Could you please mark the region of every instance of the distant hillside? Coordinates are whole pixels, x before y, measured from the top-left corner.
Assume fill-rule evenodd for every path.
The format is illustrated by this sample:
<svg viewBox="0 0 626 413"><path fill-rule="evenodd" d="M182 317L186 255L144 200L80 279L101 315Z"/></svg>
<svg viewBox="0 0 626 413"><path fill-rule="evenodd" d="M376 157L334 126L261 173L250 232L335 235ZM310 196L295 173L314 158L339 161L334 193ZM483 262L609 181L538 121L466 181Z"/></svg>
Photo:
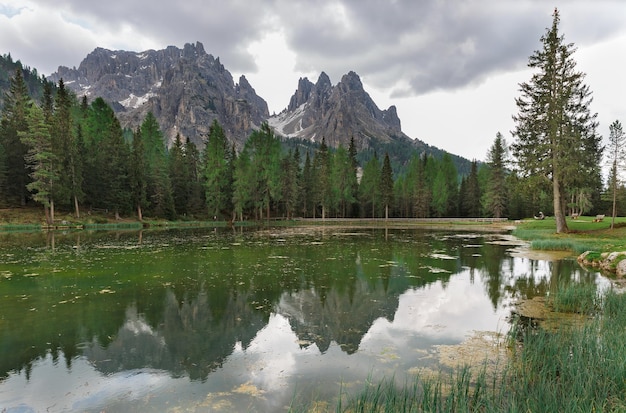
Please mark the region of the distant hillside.
<svg viewBox="0 0 626 413"><path fill-rule="evenodd" d="M402 132L401 123L394 106L381 110L364 89L358 74L349 71L335 86L323 71L315 84L304 78L300 79L294 93L284 111L270 118L266 101L259 96L243 75L236 84L231 74L218 59L205 52L203 44L185 44L182 49L172 46L162 50L149 50L141 52L117 51L97 48L85 57L78 68L61 67L47 79L56 83L62 78L66 86L80 97L85 95L90 100L101 97L111 105L124 127L133 129L141 123L149 111L155 115L169 146L178 134L189 139L202 149L205 144L210 124L216 119L222 125L229 140L240 149L251 132L267 121L288 146L300 146L302 151L316 148L323 137L332 149L342 145L346 148L353 137L357 148L359 161L363 164L376 154L382 159L385 153L389 153L394 171L399 174L414 154L428 154L439 158L445 152L418 139L412 139ZM13 61L9 54L0 58L0 100L4 97L15 70L22 63ZM23 72L32 97L38 102L41 98L44 79L39 77L36 70L23 66ZM470 161L461 157L452 155L460 175L469 173Z"/></svg>
<svg viewBox="0 0 626 413"><path fill-rule="evenodd" d="M23 65L19 60L14 61L12 56L10 54L6 54L0 57L0 110L3 108L5 95L9 90L11 80L15 74L15 69L20 68L29 91L30 96L36 101L40 102L43 92L43 84L47 81L43 76L39 76L37 69Z"/></svg>

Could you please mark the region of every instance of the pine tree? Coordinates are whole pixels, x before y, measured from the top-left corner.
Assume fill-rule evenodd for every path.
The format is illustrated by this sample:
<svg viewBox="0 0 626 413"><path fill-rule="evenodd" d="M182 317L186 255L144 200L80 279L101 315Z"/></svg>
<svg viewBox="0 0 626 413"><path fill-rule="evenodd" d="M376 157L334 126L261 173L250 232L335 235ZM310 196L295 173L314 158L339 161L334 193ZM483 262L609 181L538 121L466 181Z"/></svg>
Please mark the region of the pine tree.
<svg viewBox="0 0 626 413"><path fill-rule="evenodd" d="M167 150L162 132L154 115L149 111L141 125L141 132L144 145L147 172L147 195L152 213L157 216L171 219L175 219L175 209L173 200L171 182L169 176Z"/></svg>
<svg viewBox="0 0 626 413"><path fill-rule="evenodd" d="M425 218L429 217L432 194L430 181L427 175L427 163L433 163L432 159L424 154L418 159L418 167L415 180L414 197L414 213L417 218Z"/></svg>
<svg viewBox="0 0 626 413"><path fill-rule="evenodd" d="M131 159L129 171L130 192L131 192L132 203L136 210L138 220L143 222L143 211L148 205L146 187L147 187L146 178L145 151L140 126L134 131L131 150Z"/></svg>
<svg viewBox="0 0 626 413"><path fill-rule="evenodd" d="M303 217L307 217L312 216L312 211L311 211L313 203L312 190L313 192L313 170L308 150L306 153L305 160L302 171L301 193L300 197L301 201L302 213Z"/></svg>
<svg viewBox="0 0 626 413"><path fill-rule="evenodd" d="M357 158L357 150L356 145L354 140L354 136L351 136L348 152L351 164L352 169L351 174L351 197L353 200L352 204L350 207L349 216L355 216L358 212L358 186L359 186L357 177L359 164Z"/></svg>
<svg viewBox="0 0 626 413"><path fill-rule="evenodd" d="M365 216L369 215L373 218L378 217L378 211L382 204L380 188L381 172L380 164L376 155L375 155L365 164L359 187L359 199Z"/></svg>
<svg viewBox="0 0 626 413"><path fill-rule="evenodd" d="M241 215L246 208L253 207L256 218L261 218L264 212L269 219L272 205L281 201L280 171L280 162L281 148L280 141L274 134L267 123L263 123L260 129L252 132L245 144L237 163L234 195L236 211Z"/></svg>
<svg viewBox="0 0 626 413"><path fill-rule="evenodd" d="M177 215L187 215L188 211L188 206L190 191L190 175L189 166L180 134L177 134L173 144L169 152L169 173L172 189L172 194L175 210Z"/></svg>
<svg viewBox="0 0 626 413"><path fill-rule="evenodd" d="M394 183L393 174L388 153L386 152L381 171L380 186L381 200L383 205L385 209L385 219L389 219L389 209L391 205L392 207L394 196Z"/></svg>
<svg viewBox="0 0 626 413"><path fill-rule="evenodd" d="M130 190L129 168L130 150L124 140L121 126L117 118L114 115L109 126L109 130L102 142L102 147L104 151L103 162L104 167L102 176L103 198L105 208L114 211L116 219L120 219L120 213L126 213L132 210L132 198Z"/></svg>
<svg viewBox="0 0 626 413"><path fill-rule="evenodd" d="M19 133L25 133L28 128L27 116L33 103L29 96L27 87L24 81L21 67L17 67L10 83L9 91L5 96L0 125L0 143L3 147L5 162L4 188L1 192L5 194L8 205L25 205L30 195L26 187L31 180L29 167L24 160L28 149L19 137Z"/></svg>
<svg viewBox="0 0 626 413"><path fill-rule="evenodd" d="M621 123L617 119L609 127L610 134L609 139L608 155L610 164L609 187L612 193L612 214L611 229L613 229L617 212L617 195L619 186L621 182L618 178L620 171L625 167L626 151L626 135L623 130Z"/></svg>
<svg viewBox="0 0 626 413"><path fill-rule="evenodd" d="M229 216L232 210L233 183L230 171L231 166L229 145L223 129L215 119L209 130L209 134L205 150L204 163L205 185L205 193L208 212L211 216L217 217L223 214Z"/></svg>
<svg viewBox="0 0 626 413"><path fill-rule="evenodd" d="M204 193L204 181L201 156L197 146L187 138L184 151L186 160L188 165L190 183L189 184L189 192L187 209L189 213L195 216L201 215L206 213L206 203ZM234 167L235 157L234 146L231 152L231 177L232 175L232 170Z"/></svg>
<svg viewBox="0 0 626 413"><path fill-rule="evenodd" d="M79 165L80 161L78 158L72 115L73 101L61 78L58 85L56 97L54 101L54 110L51 120L51 129L53 145L53 149L59 163L57 166L61 178L54 189L54 197L60 201L63 205L68 205L74 200L75 213L78 217L80 214L78 207L78 200L82 195L80 184L82 180L80 173L81 169Z"/></svg>
<svg viewBox="0 0 626 413"><path fill-rule="evenodd" d="M43 112L38 106L32 105L28 112L28 129L19 133L21 141L29 148L25 159L27 164L30 166L32 182L27 185L27 189L33 193L33 199L44 206L46 220L48 225L53 225L54 221L54 200L53 191L60 178L60 172L58 168L58 160L54 151L50 131Z"/></svg>
<svg viewBox="0 0 626 413"><path fill-rule="evenodd" d="M476 160L473 160L471 164L470 173L464 181L465 185L464 191L460 191L462 195L461 205L463 206L463 210L464 216L475 218L481 216L481 194L478 177L478 168Z"/></svg>
<svg viewBox="0 0 626 413"><path fill-rule="evenodd" d="M506 144L502 135L498 132L494 141L487 155L487 161L489 169L487 184L486 190L483 199L484 208L488 214L496 218L501 218L504 214L506 210L507 199L506 178Z"/></svg>
<svg viewBox="0 0 626 413"><path fill-rule="evenodd" d="M322 215L322 219L326 218L331 201L332 193L332 189L330 180L331 164L331 160L329 150L324 137L315 155L313 162L313 199L314 203L313 208L313 218L315 218L317 206L321 207Z"/></svg>
<svg viewBox="0 0 626 413"><path fill-rule="evenodd" d="M588 86L583 83L584 74L576 70L576 63L572 57L575 50L573 44L565 44L563 36L559 32L559 13L555 8L552 26L541 39L542 50L536 51L529 59L529 67L536 70L529 82L520 84L522 96L516 99L519 112L514 118L516 125L513 134L516 140L512 147L519 168L526 176L542 175L551 181L553 204L557 233L567 232L565 195L567 188L582 188L588 185L597 185L600 174L599 164L602 152L600 138L596 133L597 124L595 115L590 112L591 93Z"/></svg>

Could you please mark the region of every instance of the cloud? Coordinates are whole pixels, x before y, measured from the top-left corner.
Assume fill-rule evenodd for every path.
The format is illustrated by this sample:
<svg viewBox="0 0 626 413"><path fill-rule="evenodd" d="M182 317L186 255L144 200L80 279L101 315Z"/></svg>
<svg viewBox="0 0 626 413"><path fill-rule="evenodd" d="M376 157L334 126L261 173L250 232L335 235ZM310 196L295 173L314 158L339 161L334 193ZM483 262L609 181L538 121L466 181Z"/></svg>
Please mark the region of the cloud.
<svg viewBox="0 0 626 413"><path fill-rule="evenodd" d="M307 71L320 66L334 79L349 70L355 70L378 88L397 88L398 79L402 79L403 87L396 91L398 95L420 95L436 90L450 90L478 84L495 74L524 67L530 54L539 46L539 38L551 23L552 9L539 1L467 0L460 1L432 0L419 1L405 0L388 1L364 0L329 1L312 3L306 1L281 0L278 8L290 48L298 51L296 67L300 70ZM624 7L617 2L600 2L594 5L576 1L567 3L567 12L561 12L573 21L565 27L574 31L581 42L595 41L612 35L624 26L615 16L623 15ZM607 13L605 6L616 13Z"/></svg>
<svg viewBox="0 0 626 413"><path fill-rule="evenodd" d="M59 65L76 65L96 46L137 51L171 45L182 47L185 43L201 41L208 52L219 57L231 72L252 74L260 70L257 61L259 52L251 53L251 45L271 35L280 34L291 53L295 55L294 69L301 73L319 73L324 70L335 81L352 69L374 87L393 91L393 96L417 96L440 90L454 90L478 85L495 75L524 68L531 53L539 47L539 38L551 23L552 6L538 0L324 0L313 2L306 0L265 0L255 1L189 0L181 2L151 0L91 2L80 0L57 0L52 8L48 0L0 0L0 49L9 52L19 50L21 60L49 74ZM599 42L623 32L624 2L617 0L600 0L592 3L581 0L555 0L560 9L566 40L582 45Z"/></svg>

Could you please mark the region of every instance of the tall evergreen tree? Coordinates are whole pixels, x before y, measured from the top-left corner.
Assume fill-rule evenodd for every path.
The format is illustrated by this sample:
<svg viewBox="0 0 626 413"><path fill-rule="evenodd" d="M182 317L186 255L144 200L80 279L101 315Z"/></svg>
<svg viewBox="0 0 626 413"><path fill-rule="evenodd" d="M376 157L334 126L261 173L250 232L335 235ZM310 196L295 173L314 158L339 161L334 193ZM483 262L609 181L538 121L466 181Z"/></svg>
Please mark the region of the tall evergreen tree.
<svg viewBox="0 0 626 413"><path fill-rule="evenodd" d="M53 191L60 178L60 172L58 168L58 160L54 151L49 126L46 121L42 110L34 104L29 109L27 118L28 120L28 129L19 133L21 139L28 148L28 152L25 159L31 170L32 181L27 185L27 189L33 193L33 199L44 206L46 220L48 225L54 224L54 198Z"/></svg>
<svg viewBox="0 0 626 413"><path fill-rule="evenodd" d="M296 211L299 203L300 189L300 178L301 174L300 169L300 159L299 150L296 148L294 152L290 151L281 159L281 179L282 193L284 208L287 218L292 218Z"/></svg>
<svg viewBox="0 0 626 413"><path fill-rule="evenodd" d="M351 175L355 179L351 179L351 195L353 202L349 209L350 216L355 216L358 212L358 186L359 186L357 177L359 165L357 158L358 153L354 139L354 136L351 136L348 152L352 168Z"/></svg>
<svg viewBox="0 0 626 413"><path fill-rule="evenodd" d="M432 163L432 159L424 154L418 159L418 166L415 181L415 187L413 192L414 196L414 213L417 218L425 218L429 217L432 194L430 181L427 175L427 164L428 162Z"/></svg>
<svg viewBox="0 0 626 413"><path fill-rule="evenodd" d="M217 217L224 215L229 217L232 212L233 180L231 169L230 151L227 139L223 129L215 119L210 127L204 157L205 163L204 168L205 178L205 193L207 206L209 215Z"/></svg>
<svg viewBox="0 0 626 413"><path fill-rule="evenodd" d="M300 197L302 205L302 211L303 217L307 217L312 216L313 199L313 195L312 193L314 184L313 183L313 167L310 158L308 150L306 153L305 160L302 171L301 195Z"/></svg>
<svg viewBox="0 0 626 413"><path fill-rule="evenodd" d="M53 145L53 149L59 162L58 167L60 171L60 179L55 188L55 198L65 205L69 205L72 200L74 201L75 213L79 217L78 200L82 194L80 187L82 179L80 175L81 167L80 169L73 123L72 112L73 102L68 90L66 88L62 79L60 79L57 90L56 98L54 101L54 111L52 119L51 129Z"/></svg>
<svg viewBox="0 0 626 413"><path fill-rule="evenodd" d="M190 192L190 186L191 182L190 177L189 164L186 158L185 148L182 142L180 134L177 134L173 144L169 152L169 174L172 187L172 193L175 210L177 215L187 215Z"/></svg>
<svg viewBox="0 0 626 413"><path fill-rule="evenodd" d="M377 217L382 204L380 188L381 172L380 164L376 155L376 154L365 164L359 187L359 199L365 216L369 215L373 218Z"/></svg>
<svg viewBox="0 0 626 413"><path fill-rule="evenodd" d="M348 151L340 145L335 152L332 158L331 173L331 181L333 204L335 205L337 215L343 218L347 216L352 205L355 201L354 190L357 180L356 173L353 162Z"/></svg>
<svg viewBox="0 0 626 413"><path fill-rule="evenodd" d="M330 180L331 164L331 159L329 150L324 137L315 155L313 162L313 190L312 190L314 198L313 212L313 216L315 219L317 206L321 207L322 219L326 218L331 201L332 193L332 189Z"/></svg>
<svg viewBox="0 0 626 413"><path fill-rule="evenodd" d="M129 180L132 203L136 211L138 220L143 222L143 210L148 206L147 197L147 192L145 151L140 126L134 131L131 150L131 161L129 167Z"/></svg>
<svg viewBox="0 0 626 413"><path fill-rule="evenodd" d="M185 149L184 151L189 173L189 192L187 209L192 215L196 216L204 214L206 211L206 206L204 184L204 180L201 156L199 151L196 145L187 138L185 145ZM235 157L234 147L231 151L231 171L234 167Z"/></svg>
<svg viewBox="0 0 626 413"><path fill-rule="evenodd" d="M386 152L381 171L380 187L381 199L383 205L385 210L385 219L389 219L389 207L393 205L394 185L393 172L392 170L388 153Z"/></svg>
<svg viewBox="0 0 626 413"><path fill-rule="evenodd" d="M281 197L280 176L280 162L281 148L280 141L274 134L267 123L263 123L260 129L252 132L240 154L235 182L235 190L236 208L240 214L252 204L256 218L261 218L264 212L269 219L272 205L280 201Z"/></svg>
<svg viewBox="0 0 626 413"><path fill-rule="evenodd" d="M493 144L489 150L487 155L488 171L488 175L487 186L484 194L483 201L484 208L488 214L496 218L501 218L504 214L506 210L507 199L506 178L506 144L502 135L498 132Z"/></svg>
<svg viewBox="0 0 626 413"><path fill-rule="evenodd" d="M109 130L101 144L104 149L102 182L103 188L103 199L105 208L114 211L116 219L120 219L120 213L127 213L132 209L129 174L129 168L130 150L124 140L121 126L117 118L114 115L109 126Z"/></svg>
<svg viewBox="0 0 626 413"><path fill-rule="evenodd" d="M471 164L470 173L464 181L466 186L462 192L461 190L462 198L460 202L462 206L462 212L464 216L473 218L481 216L481 192L478 177L478 166L476 160L473 160Z"/></svg>
<svg viewBox="0 0 626 413"><path fill-rule="evenodd" d="M557 233L567 232L565 195L568 187L581 188L589 184L596 185L600 172L599 164L602 152L600 138L596 133L597 123L595 114L590 113L591 93L588 86L583 83L584 74L576 70L576 63L572 56L576 48L571 44L565 44L563 36L559 32L560 19L558 10L554 10L552 27L541 37L542 49L534 53L529 59L529 67L535 70L529 82L520 84L522 96L515 100L519 111L514 117L515 127L513 134L516 139L512 147L520 171L527 175L543 175L552 182L552 197Z"/></svg>
<svg viewBox="0 0 626 413"><path fill-rule="evenodd" d="M25 205L29 197L29 192L26 187L31 180L29 168L25 161L28 148L20 139L19 134L27 132L28 126L27 116L33 103L29 96L27 87L24 81L21 67L17 67L10 83L9 90L4 99L4 106L0 123L0 143L3 147L5 162L4 188L1 192L5 194L8 205Z"/></svg>
<svg viewBox="0 0 626 413"><path fill-rule="evenodd" d="M610 131L608 153L610 165L609 186L610 190L612 193L612 212L611 229L613 229L617 212L617 196L619 185L620 185L619 174L625 166L626 152L626 137L621 124L622 123L617 120L610 125L609 130Z"/></svg>
<svg viewBox="0 0 626 413"><path fill-rule="evenodd" d="M148 173L147 176L147 196L150 203L151 210L154 215L171 219L175 218L175 209L173 200L171 182L169 176L167 148L159 125L153 113L149 111L141 125L142 140L144 144L146 165Z"/></svg>

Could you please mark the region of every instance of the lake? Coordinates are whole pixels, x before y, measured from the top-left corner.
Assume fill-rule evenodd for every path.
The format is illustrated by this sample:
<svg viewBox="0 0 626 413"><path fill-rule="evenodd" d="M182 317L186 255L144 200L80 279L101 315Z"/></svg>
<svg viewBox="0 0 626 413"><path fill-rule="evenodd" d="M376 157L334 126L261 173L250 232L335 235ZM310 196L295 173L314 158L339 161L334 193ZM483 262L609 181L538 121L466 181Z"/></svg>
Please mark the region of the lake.
<svg viewBox="0 0 626 413"><path fill-rule="evenodd" d="M192 229L104 232L0 233L0 412L149 412L178 411L276 412L316 401L333 411L338 398L353 395L372 381L393 377L402 382L417 372L439 372L451 368L441 360L441 349L456 345L483 332L507 333L515 300L545 295L561 283L577 282L608 283L600 274L581 269L574 258L536 259L525 253L525 245L505 234L388 229L349 229L320 227L260 229Z"/></svg>

